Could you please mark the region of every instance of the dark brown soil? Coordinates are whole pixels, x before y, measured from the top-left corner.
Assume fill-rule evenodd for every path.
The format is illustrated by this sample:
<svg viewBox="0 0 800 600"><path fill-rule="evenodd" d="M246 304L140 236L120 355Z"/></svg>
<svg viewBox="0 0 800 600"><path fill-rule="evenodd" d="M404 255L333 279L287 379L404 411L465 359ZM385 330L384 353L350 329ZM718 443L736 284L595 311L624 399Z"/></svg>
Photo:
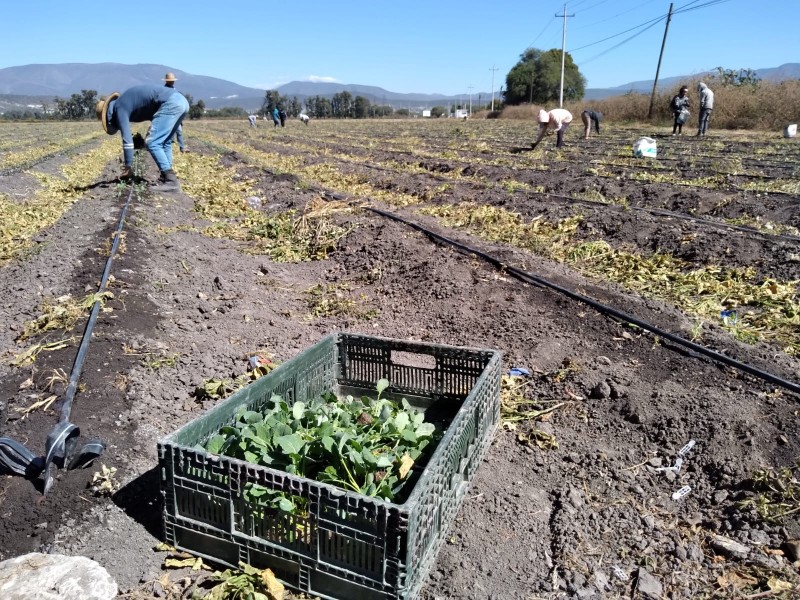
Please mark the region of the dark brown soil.
<svg viewBox="0 0 800 600"><path fill-rule="evenodd" d="M170 227L199 224L192 198L182 193L158 196L148 191L134 200L126 219L124 252L114 257L111 308L97 320L71 417L85 439L99 437L109 445L100 462L115 469L121 488L112 498L92 494L86 487L99 464L85 470L61 471L51 493L43 498L40 483L10 476L0 478L0 560L35 550L90 556L107 568L123 590L149 598L166 556L152 549L162 537L156 441L215 405L195 400L194 389L210 378L233 378L246 372L248 355L263 348L281 363L335 330L502 350L505 366L530 370L527 393L532 400L564 402L543 421L500 428L421 593L424 599L736 597L722 576L742 571L764 579L775 577L798 585L797 570L780 548L800 537L798 514L773 524L738 504L753 496L751 476L758 468L791 466L800 454L797 395L654 338L547 289L521 282L481 260L435 243L424 234L360 208L334 217L351 231L327 260L288 264L244 253L238 243ZM391 148L391 136L376 151L357 144L330 123L289 124L285 131L260 129L247 143L262 150L303 153L293 142L305 136L329 153L341 173L361 174L375 187L425 198L430 189L449 183L434 202L475 202L505 207L530 218L560 219L580 212L586 217L579 236L645 252L664 251L694 263L753 267L763 276L800 279L800 243L790 235L726 228L723 219L747 215L800 227L798 196L742 192L733 178L719 189L594 176L586 168L637 134L633 130L581 142L575 137L563 157L549 149L540 162L549 170L532 168L524 148L531 133L523 123L512 137L504 129L484 148L445 159L445 143L429 137L419 152ZM31 343L15 341L27 321L37 316L42 299L96 291L106 258L101 250L114 231L126 197L117 197L113 164L105 177L54 226L36 236L36 249L0 268L0 348L7 360ZM412 210L382 206L502 260L688 338L695 321L666 303L637 296L530 253L445 230ZM57 421L57 407L22 418L18 410L53 392L63 398L64 384L47 385L55 368L70 372L78 342L61 351L41 354L31 368L0 365L0 432L43 454L45 437ZM297 177L254 167L234 152L222 160L256 182L266 211L300 210L325 190L298 184ZM704 345L795 382L800 362L770 344L741 344L714 324L706 324ZM315 284L341 284L378 316L368 320L355 313L310 319L306 291ZM679 170L700 144L664 138L666 168ZM0 176L0 193L36 189L27 174ZM587 190L628 199L629 208L579 201ZM532 428L554 435L558 448L546 450L524 440ZM720 534L747 546L746 557L725 553L712 541ZM664 472L688 440L696 440L679 473ZM750 146L716 135L728 152L747 159ZM692 162L692 178L716 173L711 160ZM531 186L510 192L500 184L509 178ZM779 163L764 175L797 177ZM210 155L219 149L196 142L193 151ZM153 365L153 359L175 356L175 365ZM59 158L34 167L55 172ZM679 501L671 496L684 485L692 491ZM150 182L156 178L151 159L145 156ZM399 170L397 163L422 167L419 172ZM51 341L68 336L56 331L43 338ZM212 124L245 137L230 124ZM489 162L495 155L510 161L504 165ZM650 574L662 589L653 593Z"/></svg>

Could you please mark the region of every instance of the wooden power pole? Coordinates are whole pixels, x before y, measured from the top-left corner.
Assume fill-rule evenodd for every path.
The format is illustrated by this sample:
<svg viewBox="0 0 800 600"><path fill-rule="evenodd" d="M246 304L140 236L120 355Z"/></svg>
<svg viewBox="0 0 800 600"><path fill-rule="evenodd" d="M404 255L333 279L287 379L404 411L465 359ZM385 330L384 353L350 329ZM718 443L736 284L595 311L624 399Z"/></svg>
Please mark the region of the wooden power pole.
<svg viewBox="0 0 800 600"><path fill-rule="evenodd" d="M666 40L673 9L673 3L671 3L669 9L667 17L666 24L657 66L648 112L648 119L652 118L652 116L655 98L661 63L665 47Z"/></svg>

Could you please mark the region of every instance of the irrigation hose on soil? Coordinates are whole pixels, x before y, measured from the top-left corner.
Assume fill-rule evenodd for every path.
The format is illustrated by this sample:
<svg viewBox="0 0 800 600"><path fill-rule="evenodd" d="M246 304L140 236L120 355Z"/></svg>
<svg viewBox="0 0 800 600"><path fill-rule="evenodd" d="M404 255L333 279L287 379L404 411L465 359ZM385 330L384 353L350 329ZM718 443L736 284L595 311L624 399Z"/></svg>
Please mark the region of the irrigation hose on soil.
<svg viewBox="0 0 800 600"><path fill-rule="evenodd" d="M640 328L701 355L754 376L800 395L800 383L794 382L732 358L662 329L625 312L604 304L538 276L506 264L491 255L432 231L395 213L369 206L364 207L379 215L402 223L426 235L435 241L452 247L465 254L477 256L522 281L550 289L593 308L603 314L608 315Z"/></svg>
<svg viewBox="0 0 800 600"><path fill-rule="evenodd" d="M85 444L76 453L80 429L69 421L72 407L93 331L102 303L102 295L106 290L114 258L119 246L127 212L135 189L131 187L121 213L93 306L88 320L73 364L64 398L60 411L59 422L47 436L44 457L36 457L23 445L7 437L0 438L0 464L6 471L33 479L44 471L43 495L47 494L52 487L57 469L64 468L70 470L89 466L105 449L105 442L93 438Z"/></svg>

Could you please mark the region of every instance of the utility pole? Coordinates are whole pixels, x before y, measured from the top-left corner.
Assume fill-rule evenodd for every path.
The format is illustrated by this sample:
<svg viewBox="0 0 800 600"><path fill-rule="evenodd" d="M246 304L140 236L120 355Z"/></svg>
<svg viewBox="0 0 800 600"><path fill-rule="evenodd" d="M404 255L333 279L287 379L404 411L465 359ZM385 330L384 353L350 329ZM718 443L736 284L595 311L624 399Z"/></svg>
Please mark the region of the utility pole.
<svg viewBox="0 0 800 600"><path fill-rule="evenodd" d="M493 66L490 70L492 73L492 94L491 107L491 111L494 112L494 72L498 70L494 65Z"/></svg>
<svg viewBox="0 0 800 600"><path fill-rule="evenodd" d="M566 12L566 3L564 3L563 15L554 15L558 18L563 17L562 46L562 51L561 74L560 84L559 107L563 109L563 94L564 82L565 60L566 21L567 17L574 17L575 14L568 15Z"/></svg>
<svg viewBox="0 0 800 600"><path fill-rule="evenodd" d="M666 22L664 35L663 38L657 66L648 112L648 119L652 118L653 109L661 64L666 42L668 30L671 19L673 8L673 3L671 3L669 9Z"/></svg>
<svg viewBox="0 0 800 600"><path fill-rule="evenodd" d="M472 110L472 94L471 90L475 87L473 86L468 86L469 94L469 110L468 115L471 116Z"/></svg>

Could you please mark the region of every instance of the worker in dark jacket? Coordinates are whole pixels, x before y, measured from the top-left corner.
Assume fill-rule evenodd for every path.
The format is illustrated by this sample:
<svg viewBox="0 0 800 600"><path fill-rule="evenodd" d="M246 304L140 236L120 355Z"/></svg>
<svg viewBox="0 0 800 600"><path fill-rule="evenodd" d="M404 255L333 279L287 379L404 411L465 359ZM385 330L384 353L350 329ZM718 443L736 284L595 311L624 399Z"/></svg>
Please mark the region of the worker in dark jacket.
<svg viewBox="0 0 800 600"><path fill-rule="evenodd" d="M602 118L602 114L600 112L590 109L586 109L581 114L581 118L584 125L584 139L589 139L592 123L594 124L596 132L599 136L600 132L600 122Z"/></svg>
<svg viewBox="0 0 800 600"><path fill-rule="evenodd" d="M172 141L189 109L189 104L185 97L172 87L149 84L143 84L128 89L122 94L116 92L96 103L96 114L106 132L110 135L121 132L124 163L122 178L131 178L134 153L133 135L131 129L131 123L151 121L151 128L146 140L146 145L160 171L160 185L155 187L156 191L180 191L180 185L172 167Z"/></svg>
<svg viewBox="0 0 800 600"><path fill-rule="evenodd" d="M674 118L673 130L672 135L682 135L682 126L686 121L689 115L690 101L688 95L688 86L682 86L679 91L678 95L674 96L670 104L670 108L673 114Z"/></svg>

